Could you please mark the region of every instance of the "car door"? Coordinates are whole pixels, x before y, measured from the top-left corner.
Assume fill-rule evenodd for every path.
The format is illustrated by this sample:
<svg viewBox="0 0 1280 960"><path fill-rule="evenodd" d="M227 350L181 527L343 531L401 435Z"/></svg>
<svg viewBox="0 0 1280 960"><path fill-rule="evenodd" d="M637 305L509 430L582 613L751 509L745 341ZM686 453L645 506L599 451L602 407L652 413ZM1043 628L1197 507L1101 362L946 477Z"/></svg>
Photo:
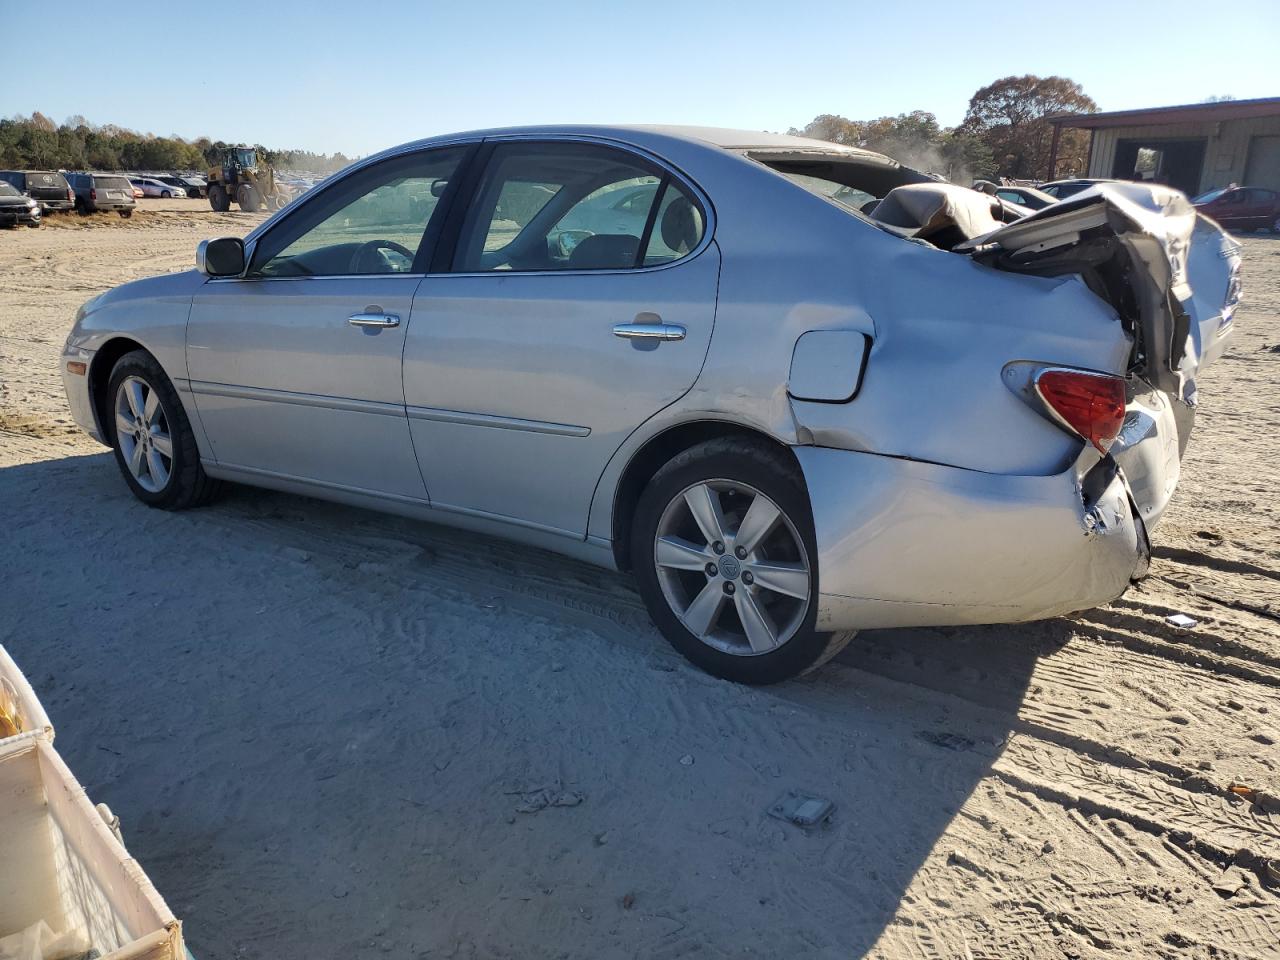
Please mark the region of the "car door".
<svg viewBox="0 0 1280 960"><path fill-rule="evenodd" d="M202 423L219 464L261 474L308 480L336 488L421 500L427 496L411 445L401 380L401 359L415 291L428 261L449 196L447 189L467 151L457 146L397 155L343 177L293 210L256 239L244 277L208 280L193 299L187 334L188 375Z"/></svg>
<svg viewBox="0 0 1280 960"><path fill-rule="evenodd" d="M1247 221L1247 214L1246 191L1239 189L1232 189L1219 198L1214 215L1224 227L1236 229L1243 228Z"/></svg>
<svg viewBox="0 0 1280 960"><path fill-rule="evenodd" d="M1256 229L1269 228L1273 222L1272 212L1274 204L1274 195L1269 191L1258 188L1248 188L1249 222L1250 229Z"/></svg>
<svg viewBox="0 0 1280 960"><path fill-rule="evenodd" d="M516 141L488 145L482 175L465 210L457 208L449 232L457 241L442 271L428 276L417 292L404 358L405 396L414 446L435 506L584 537L590 501L604 466L629 433L650 416L683 395L695 381L707 351L715 313L720 254L711 240L710 206L690 182L651 159L614 146L572 140ZM601 197L616 195L623 203L608 203L600 215Z"/></svg>

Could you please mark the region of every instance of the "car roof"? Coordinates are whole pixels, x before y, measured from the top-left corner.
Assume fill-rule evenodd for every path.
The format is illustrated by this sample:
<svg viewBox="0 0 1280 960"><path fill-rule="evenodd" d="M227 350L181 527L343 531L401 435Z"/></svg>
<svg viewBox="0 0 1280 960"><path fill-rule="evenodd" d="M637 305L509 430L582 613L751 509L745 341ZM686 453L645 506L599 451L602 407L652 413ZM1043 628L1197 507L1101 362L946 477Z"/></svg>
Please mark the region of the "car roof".
<svg viewBox="0 0 1280 960"><path fill-rule="evenodd" d="M844 155L848 157L893 162L890 158L876 152L815 139L775 133L703 126L675 125L645 125L560 124L556 125L535 125L480 129L435 136L396 146L375 155L379 157L408 147L450 141L505 137L564 136L585 136L617 140L640 147L664 139L674 139L734 151L771 150Z"/></svg>

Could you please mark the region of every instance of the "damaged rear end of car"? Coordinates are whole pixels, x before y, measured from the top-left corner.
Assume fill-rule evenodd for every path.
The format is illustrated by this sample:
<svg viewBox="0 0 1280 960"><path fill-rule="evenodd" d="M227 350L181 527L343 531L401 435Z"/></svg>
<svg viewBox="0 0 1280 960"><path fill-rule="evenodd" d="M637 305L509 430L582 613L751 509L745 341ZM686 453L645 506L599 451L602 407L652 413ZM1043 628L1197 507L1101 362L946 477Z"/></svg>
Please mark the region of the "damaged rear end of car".
<svg viewBox="0 0 1280 960"><path fill-rule="evenodd" d="M1108 379L1076 374L1083 391L1097 386L1100 405L1112 407L1123 398L1122 417L1108 416L1102 433L1095 436L1070 415L1071 402L1053 391L1063 375L1043 368L1020 371L1009 380L1029 400L1098 449L1103 470L1114 465L1126 483L1140 523L1150 529L1159 521L1178 481L1181 462L1194 422L1200 372L1224 353L1240 295L1240 245L1207 218L1199 215L1184 194L1158 185L1117 183L1102 185L957 248L980 263L1002 271L1048 277L1074 276L1111 309L1130 347L1125 371Z"/></svg>
<svg viewBox="0 0 1280 960"><path fill-rule="evenodd" d="M827 629L1017 622L1072 613L1111 601L1147 570L1151 533L1171 499L1194 420L1199 375L1226 347L1239 294L1239 246L1177 192L1157 185L1108 183L1032 214L986 195L904 171L893 186L856 169L866 161L813 157L806 172L791 158L751 157L837 205L834 183L872 195L852 204L842 281L859 310L832 313L828 329L851 328L866 335L860 357L836 361L832 350L805 351L802 331L793 357L787 393L799 440L795 448L813 504L820 559L820 625ZM829 393L812 387L825 364L859 372ZM836 283L815 272L811 282L819 300L834 301ZM821 177L820 190L795 174Z"/></svg>

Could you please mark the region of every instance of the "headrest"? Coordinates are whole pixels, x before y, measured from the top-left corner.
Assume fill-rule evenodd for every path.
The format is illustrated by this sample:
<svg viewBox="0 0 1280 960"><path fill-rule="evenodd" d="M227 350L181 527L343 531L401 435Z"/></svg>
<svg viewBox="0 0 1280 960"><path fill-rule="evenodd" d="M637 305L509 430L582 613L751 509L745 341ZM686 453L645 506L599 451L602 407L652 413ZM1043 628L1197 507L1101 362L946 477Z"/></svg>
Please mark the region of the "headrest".
<svg viewBox="0 0 1280 960"><path fill-rule="evenodd" d="M572 250L568 263L570 269L619 269L635 267L639 242L637 237L626 235L595 234L580 241Z"/></svg>
<svg viewBox="0 0 1280 960"><path fill-rule="evenodd" d="M680 195L669 204L663 214L660 229L664 244L671 250L677 253L687 253L695 247L700 237L700 216L693 204L687 197Z"/></svg>

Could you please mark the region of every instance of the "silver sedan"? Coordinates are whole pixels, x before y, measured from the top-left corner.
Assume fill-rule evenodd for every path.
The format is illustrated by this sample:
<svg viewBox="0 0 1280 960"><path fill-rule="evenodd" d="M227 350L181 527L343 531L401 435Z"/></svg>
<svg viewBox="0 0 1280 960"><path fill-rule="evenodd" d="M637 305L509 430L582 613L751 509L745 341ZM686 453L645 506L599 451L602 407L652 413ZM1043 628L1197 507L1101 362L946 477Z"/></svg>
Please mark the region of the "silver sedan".
<svg viewBox="0 0 1280 960"><path fill-rule="evenodd" d="M342 501L511 538L633 573L656 625L689 660L720 676L750 683L774 682L818 667L860 627L1013 622L1059 615L1113 600L1146 565L1148 537L1172 495L1194 414L1198 373L1224 349L1239 291L1237 246L1178 193L1158 186L1105 184L1032 214L975 191L938 182L878 154L790 137L710 129L555 127L486 131L413 142L357 163L267 220L247 237L202 242L192 271L125 284L84 305L67 342L62 370L72 412L82 427L114 450L126 483L143 503L170 510L205 504L227 480Z"/></svg>

